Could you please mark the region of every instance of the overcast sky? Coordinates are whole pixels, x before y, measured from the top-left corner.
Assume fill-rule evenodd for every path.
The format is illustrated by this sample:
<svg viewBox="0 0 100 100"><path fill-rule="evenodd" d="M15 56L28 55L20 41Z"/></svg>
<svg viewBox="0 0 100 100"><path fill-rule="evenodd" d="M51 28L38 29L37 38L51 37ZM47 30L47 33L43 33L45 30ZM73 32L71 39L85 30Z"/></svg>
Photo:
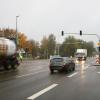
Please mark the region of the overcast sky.
<svg viewBox="0 0 100 100"><path fill-rule="evenodd" d="M61 30L63 30L67 33L68 32L77 33L81 30L84 32L82 33L89 33L100 34L100 0L0 0L0 27L3 28L14 28L15 30L16 24L16 18L17 14L19 16L18 21L18 31L23 32L29 37L27 38L30 38L39 41L43 38L44 35L48 36L51 32L52 33L57 37L57 41L61 42L67 35L67 34L64 37L61 37ZM98 42L98 38L95 36L84 36L80 37L79 35L75 35L76 38L81 38L88 41L94 41L95 43Z"/></svg>

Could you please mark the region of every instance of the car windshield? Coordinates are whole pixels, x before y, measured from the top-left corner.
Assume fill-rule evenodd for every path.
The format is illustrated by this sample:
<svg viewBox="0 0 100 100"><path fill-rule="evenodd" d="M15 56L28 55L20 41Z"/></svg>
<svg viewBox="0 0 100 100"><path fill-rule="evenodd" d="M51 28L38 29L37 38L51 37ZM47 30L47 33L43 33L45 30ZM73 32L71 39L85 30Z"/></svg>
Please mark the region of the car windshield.
<svg viewBox="0 0 100 100"><path fill-rule="evenodd" d="M72 59L67 57L64 57L64 61L67 62L73 61L72 60Z"/></svg>
<svg viewBox="0 0 100 100"><path fill-rule="evenodd" d="M55 58L50 61L61 62L63 61L63 58Z"/></svg>

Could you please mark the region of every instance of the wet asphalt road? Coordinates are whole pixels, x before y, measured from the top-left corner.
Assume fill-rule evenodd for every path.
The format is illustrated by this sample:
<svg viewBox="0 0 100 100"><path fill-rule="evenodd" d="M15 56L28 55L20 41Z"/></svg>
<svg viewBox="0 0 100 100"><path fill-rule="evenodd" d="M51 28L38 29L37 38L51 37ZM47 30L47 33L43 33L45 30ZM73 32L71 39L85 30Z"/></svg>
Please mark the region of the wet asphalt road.
<svg viewBox="0 0 100 100"><path fill-rule="evenodd" d="M93 66L95 65L95 61L94 58L88 58L86 62L86 63L81 64L83 63L76 64L76 69L74 72L68 73L60 73L56 72L52 75L50 74L48 66L49 66L49 60L45 60L29 61L24 61L17 70L13 71L14 70L10 71L6 72L7 71L1 71L0 74L0 100L100 100L100 66Z"/></svg>

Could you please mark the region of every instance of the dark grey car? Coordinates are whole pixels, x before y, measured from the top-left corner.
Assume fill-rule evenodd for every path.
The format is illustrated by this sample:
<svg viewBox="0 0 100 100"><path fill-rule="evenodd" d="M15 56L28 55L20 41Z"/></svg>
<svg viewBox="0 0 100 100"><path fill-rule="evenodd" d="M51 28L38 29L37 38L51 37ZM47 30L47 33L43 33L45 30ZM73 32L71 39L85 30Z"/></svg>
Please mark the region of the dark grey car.
<svg viewBox="0 0 100 100"><path fill-rule="evenodd" d="M75 69L75 64L73 60L67 57L54 57L56 58L52 58L50 61L50 66L49 66L51 74L52 73L54 73L54 70L63 71L74 71Z"/></svg>

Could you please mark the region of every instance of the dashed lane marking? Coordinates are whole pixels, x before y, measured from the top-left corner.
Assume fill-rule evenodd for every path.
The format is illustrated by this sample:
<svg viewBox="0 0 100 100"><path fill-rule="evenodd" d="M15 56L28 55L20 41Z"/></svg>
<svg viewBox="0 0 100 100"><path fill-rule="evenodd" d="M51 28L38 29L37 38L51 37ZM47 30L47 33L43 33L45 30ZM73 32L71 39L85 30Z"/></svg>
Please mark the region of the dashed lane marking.
<svg viewBox="0 0 100 100"><path fill-rule="evenodd" d="M85 71L88 67L89 69L89 65L88 65L84 68Z"/></svg>
<svg viewBox="0 0 100 100"><path fill-rule="evenodd" d="M78 72L76 72L72 74L66 77L72 78L71 77L75 76Z"/></svg>
<svg viewBox="0 0 100 100"><path fill-rule="evenodd" d="M99 74L100 74L100 72L96 72Z"/></svg>
<svg viewBox="0 0 100 100"><path fill-rule="evenodd" d="M52 84L52 85L38 92L27 98L27 99L32 100L36 99L38 97L43 94L56 87L57 86L59 85L57 84Z"/></svg>
<svg viewBox="0 0 100 100"><path fill-rule="evenodd" d="M1 71L0 74L8 73L12 72L16 72L18 70L16 69L17 70L13 70L5 71Z"/></svg>
<svg viewBox="0 0 100 100"><path fill-rule="evenodd" d="M37 74L42 72L46 72L48 70L42 70L40 71L39 71L32 73L27 74L19 76L16 76L16 78L20 78L29 76Z"/></svg>

